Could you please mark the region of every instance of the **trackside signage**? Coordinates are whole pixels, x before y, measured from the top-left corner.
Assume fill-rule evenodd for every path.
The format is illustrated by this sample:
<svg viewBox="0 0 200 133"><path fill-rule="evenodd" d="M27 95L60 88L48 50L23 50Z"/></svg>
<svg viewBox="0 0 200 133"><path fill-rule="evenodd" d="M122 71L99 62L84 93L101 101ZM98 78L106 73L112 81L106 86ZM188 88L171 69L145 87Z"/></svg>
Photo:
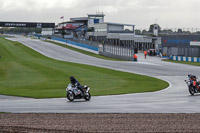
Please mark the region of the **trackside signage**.
<svg viewBox="0 0 200 133"><path fill-rule="evenodd" d="M39 23L25 22L0 22L0 27L23 27L38 28L55 28L55 23Z"/></svg>
<svg viewBox="0 0 200 133"><path fill-rule="evenodd" d="M18 23L5 23L5 26L8 27L26 27L26 24L20 23L22 24Z"/></svg>
<svg viewBox="0 0 200 133"><path fill-rule="evenodd" d="M191 41L190 44L190 46L200 46L200 41Z"/></svg>

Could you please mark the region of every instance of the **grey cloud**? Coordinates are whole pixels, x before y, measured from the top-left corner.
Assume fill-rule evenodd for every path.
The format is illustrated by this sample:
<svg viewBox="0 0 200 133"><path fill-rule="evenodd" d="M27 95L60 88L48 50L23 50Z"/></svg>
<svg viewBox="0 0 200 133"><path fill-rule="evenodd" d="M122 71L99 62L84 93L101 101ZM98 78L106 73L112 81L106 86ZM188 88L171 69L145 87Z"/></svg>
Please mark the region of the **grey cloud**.
<svg viewBox="0 0 200 133"><path fill-rule="evenodd" d="M66 21L70 19L70 17L77 17L86 16L87 14L96 13L96 11L104 12L106 16L104 20L111 22L127 23L136 25L136 28L148 28L149 25L155 22L156 17L158 21L162 28L169 27L200 27L200 21L198 13L200 12L200 7L199 9L200 1L198 0L83 0L22 0L0 0L0 21L39 21L43 22L45 21L52 22L61 23L60 16L65 16Z"/></svg>

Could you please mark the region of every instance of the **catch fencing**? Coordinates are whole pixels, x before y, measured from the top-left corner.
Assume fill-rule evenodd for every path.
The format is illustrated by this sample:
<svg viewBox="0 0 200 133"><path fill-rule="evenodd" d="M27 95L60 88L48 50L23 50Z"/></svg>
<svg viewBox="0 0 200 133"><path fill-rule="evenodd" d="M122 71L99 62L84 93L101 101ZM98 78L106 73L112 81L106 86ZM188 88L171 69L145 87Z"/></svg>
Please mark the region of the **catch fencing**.
<svg viewBox="0 0 200 133"><path fill-rule="evenodd" d="M179 56L194 57L200 57L200 47L163 47L162 50L163 55L172 56L170 55L175 56Z"/></svg>

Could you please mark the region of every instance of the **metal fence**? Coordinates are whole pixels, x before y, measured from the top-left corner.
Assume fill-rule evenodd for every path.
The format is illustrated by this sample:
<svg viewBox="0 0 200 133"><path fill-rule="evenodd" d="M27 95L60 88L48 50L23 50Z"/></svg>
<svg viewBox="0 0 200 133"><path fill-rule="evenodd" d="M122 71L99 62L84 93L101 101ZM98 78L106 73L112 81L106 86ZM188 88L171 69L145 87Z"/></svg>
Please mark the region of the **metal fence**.
<svg viewBox="0 0 200 133"><path fill-rule="evenodd" d="M72 41L85 44L90 45L95 47L99 47L99 43L97 42L87 40L83 39L78 39L75 38L71 39Z"/></svg>
<svg viewBox="0 0 200 133"><path fill-rule="evenodd" d="M200 47L163 47L162 52L162 53L167 55L168 56L174 55L175 56L179 56L194 57L200 57Z"/></svg>
<svg viewBox="0 0 200 133"><path fill-rule="evenodd" d="M134 47L130 44L127 44L123 46L118 44L119 45L115 44L102 44L101 46L100 44L99 53L102 55L107 56L113 58L124 60L133 60Z"/></svg>
<svg viewBox="0 0 200 133"><path fill-rule="evenodd" d="M62 37L64 36L56 34L51 36L52 37L53 37L61 39L66 41L67 40L75 42L84 44L96 47L98 48L99 47L99 43L97 42L91 41L84 39L79 39L75 38L67 39Z"/></svg>
<svg viewBox="0 0 200 133"><path fill-rule="evenodd" d="M115 55L124 56L132 57L134 52L134 50L133 46L129 45L122 47L124 46L110 45L106 44L108 45L104 45L104 47L103 51L106 52L110 53Z"/></svg>

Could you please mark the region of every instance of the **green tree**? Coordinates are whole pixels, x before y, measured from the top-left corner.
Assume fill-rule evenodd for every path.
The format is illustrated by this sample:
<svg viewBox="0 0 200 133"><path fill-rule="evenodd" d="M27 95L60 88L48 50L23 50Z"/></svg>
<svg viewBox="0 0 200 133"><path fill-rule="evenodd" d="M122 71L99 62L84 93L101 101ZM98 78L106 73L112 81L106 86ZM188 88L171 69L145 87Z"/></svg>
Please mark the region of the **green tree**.
<svg viewBox="0 0 200 133"><path fill-rule="evenodd" d="M147 31L145 30L143 30L142 33L143 34L147 33Z"/></svg>
<svg viewBox="0 0 200 133"><path fill-rule="evenodd" d="M160 32L167 33L172 33L174 32L170 29L165 29Z"/></svg>
<svg viewBox="0 0 200 133"><path fill-rule="evenodd" d="M61 34L63 37L64 39L64 37L66 34L66 33L65 29L62 28Z"/></svg>
<svg viewBox="0 0 200 133"><path fill-rule="evenodd" d="M5 28L1 28L0 31L1 34L8 33L10 29L11 28L6 27Z"/></svg>
<svg viewBox="0 0 200 133"><path fill-rule="evenodd" d="M19 27L13 28L4 27L6 28L1 28L0 31L0 33L3 33L1 34L6 33L15 33L22 34L22 33L26 34L35 32L36 33L41 33L41 29L39 28L23 28Z"/></svg>
<svg viewBox="0 0 200 133"><path fill-rule="evenodd" d="M183 32L182 29L178 29L178 33L182 33Z"/></svg>
<svg viewBox="0 0 200 133"><path fill-rule="evenodd" d="M135 31L136 36L137 35L141 35L142 34L141 30L137 29Z"/></svg>

